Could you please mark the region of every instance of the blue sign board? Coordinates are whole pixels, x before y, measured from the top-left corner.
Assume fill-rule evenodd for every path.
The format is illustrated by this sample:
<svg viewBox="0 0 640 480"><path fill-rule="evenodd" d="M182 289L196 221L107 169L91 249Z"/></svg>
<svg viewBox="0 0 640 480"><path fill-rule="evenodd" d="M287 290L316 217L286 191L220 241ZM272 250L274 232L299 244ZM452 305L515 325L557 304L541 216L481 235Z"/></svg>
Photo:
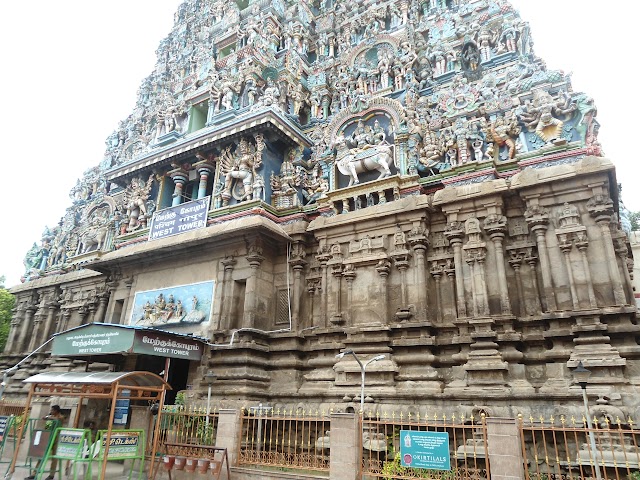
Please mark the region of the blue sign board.
<svg viewBox="0 0 640 480"><path fill-rule="evenodd" d="M197 229L206 227L210 200L210 196L207 197L164 209L155 213L152 219L149 234L149 240L159 239Z"/></svg>
<svg viewBox="0 0 640 480"><path fill-rule="evenodd" d="M117 399L114 414L114 419L113 423L116 424L126 425L128 418L129 408L130 404L130 400L126 398L122 399ZM130 396L130 390L124 390L121 392L121 396L126 397Z"/></svg>
<svg viewBox="0 0 640 480"><path fill-rule="evenodd" d="M401 465L405 467L439 470L450 470L449 434L446 432L422 431L410 430L401 430L400 434L401 440Z"/></svg>

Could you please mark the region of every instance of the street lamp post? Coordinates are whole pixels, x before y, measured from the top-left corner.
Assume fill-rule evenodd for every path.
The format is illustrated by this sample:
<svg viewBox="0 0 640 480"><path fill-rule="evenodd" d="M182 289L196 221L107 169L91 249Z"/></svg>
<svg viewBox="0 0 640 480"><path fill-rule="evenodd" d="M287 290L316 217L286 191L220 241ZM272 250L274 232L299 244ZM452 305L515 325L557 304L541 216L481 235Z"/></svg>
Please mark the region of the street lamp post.
<svg viewBox="0 0 640 480"><path fill-rule="evenodd" d="M2 380L0 383L0 401L1 401L5 391L7 384L7 380L9 373L12 373L18 370L19 367L17 365L5 370L4 369Z"/></svg>
<svg viewBox="0 0 640 480"><path fill-rule="evenodd" d="M210 424L209 423L210 408L211 398L212 386L215 381L217 377L216 374L209 370L204 376L205 383L208 385L207 407L206 410L206 425Z"/></svg>
<svg viewBox="0 0 640 480"><path fill-rule="evenodd" d="M581 387L586 418L587 422L589 439L591 448L592 462L593 463L597 480L601 480L601 475L599 466L598 466L596 446L592 423L590 416L586 388L591 371L585 368L581 360L577 366L573 371L574 381Z"/></svg>
<svg viewBox="0 0 640 480"><path fill-rule="evenodd" d="M366 367L371 363L384 359L385 355L381 354L374 357L368 360L363 364L354 351L349 349L342 352L335 357L340 359L347 355L352 355L355 359L359 365L361 370L361 385L360 404L361 404L360 411L364 419L364 405L365 381Z"/></svg>

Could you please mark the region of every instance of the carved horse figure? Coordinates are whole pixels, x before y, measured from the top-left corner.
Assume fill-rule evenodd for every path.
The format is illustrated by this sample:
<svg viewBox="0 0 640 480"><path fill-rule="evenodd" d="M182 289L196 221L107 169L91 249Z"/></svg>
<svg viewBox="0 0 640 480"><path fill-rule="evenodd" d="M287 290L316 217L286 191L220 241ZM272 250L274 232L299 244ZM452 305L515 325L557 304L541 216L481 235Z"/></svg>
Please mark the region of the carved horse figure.
<svg viewBox="0 0 640 480"><path fill-rule="evenodd" d="M368 171L376 170L380 172L378 179L380 179L391 175L390 167L394 162L393 157L392 146L387 144L369 145L364 148L355 148L349 149L347 142L343 135L339 135L334 142L334 146L337 150L336 159L336 164L340 173L349 177L349 186L359 183L359 179L358 174Z"/></svg>

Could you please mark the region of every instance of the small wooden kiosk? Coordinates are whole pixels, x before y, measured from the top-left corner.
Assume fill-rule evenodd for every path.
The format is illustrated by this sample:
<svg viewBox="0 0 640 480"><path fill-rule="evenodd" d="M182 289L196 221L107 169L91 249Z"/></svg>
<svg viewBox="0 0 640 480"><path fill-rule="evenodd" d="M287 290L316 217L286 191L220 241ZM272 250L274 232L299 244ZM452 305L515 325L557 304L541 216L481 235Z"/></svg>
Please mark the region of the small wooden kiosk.
<svg viewBox="0 0 640 480"><path fill-rule="evenodd" d="M102 462L100 478L105 478L114 417L116 408L116 403L119 399L136 400L141 400L158 403L161 412L164 403L165 391L172 389L163 378L153 373L144 371L130 372L59 372L43 373L27 378L24 382L30 384L30 388L23 416L26 419L34 397L74 397L80 399L72 427L77 428L82 409L83 399L103 399L110 400L110 409L109 426L105 436L106 444ZM18 446L15 450L7 475L8 479L14 473L24 429L26 422L23 421L18 432ZM154 426L154 437L151 455L151 469L153 470L155 457L158 447L160 416L157 415Z"/></svg>

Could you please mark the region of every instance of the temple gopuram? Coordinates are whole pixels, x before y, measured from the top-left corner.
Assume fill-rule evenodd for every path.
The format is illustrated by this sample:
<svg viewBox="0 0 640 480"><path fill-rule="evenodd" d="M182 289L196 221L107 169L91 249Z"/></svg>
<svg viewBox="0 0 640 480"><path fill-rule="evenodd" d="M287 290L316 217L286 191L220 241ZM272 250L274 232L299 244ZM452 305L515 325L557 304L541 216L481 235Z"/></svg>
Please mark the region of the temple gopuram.
<svg viewBox="0 0 640 480"><path fill-rule="evenodd" d="M353 355L335 358L341 351L353 351L363 362L384 355L367 367L365 403L373 410L387 406L412 412L447 407L499 417L543 411L580 415L583 397L571 374L580 362L592 372L587 389L592 402L615 417L639 416L640 335L631 280L633 261L619 214L620 200L614 165L600 150L595 102L587 93L573 91L569 74L548 68L534 53L530 27L507 0L186 0L175 14L173 29L158 47L156 68L141 84L133 111L106 140L105 156L88 169L70 193L71 203L58 225L48 227L26 256L24 282L11 290L17 300L9 338L0 363L6 369L36 351L9 375L4 397L18 399L26 396L25 378L40 371L147 370L159 373L168 365L170 384L194 403L207 398L206 372L216 372L212 401L228 409L256 404L350 412L360 408L361 369ZM117 324L143 333L149 355L126 350L123 355L103 355L115 340L95 324ZM179 348L193 337L207 343L197 360ZM69 338L69 351L57 351L47 342L52 336ZM150 338L154 333L185 339L185 343Z"/></svg>

